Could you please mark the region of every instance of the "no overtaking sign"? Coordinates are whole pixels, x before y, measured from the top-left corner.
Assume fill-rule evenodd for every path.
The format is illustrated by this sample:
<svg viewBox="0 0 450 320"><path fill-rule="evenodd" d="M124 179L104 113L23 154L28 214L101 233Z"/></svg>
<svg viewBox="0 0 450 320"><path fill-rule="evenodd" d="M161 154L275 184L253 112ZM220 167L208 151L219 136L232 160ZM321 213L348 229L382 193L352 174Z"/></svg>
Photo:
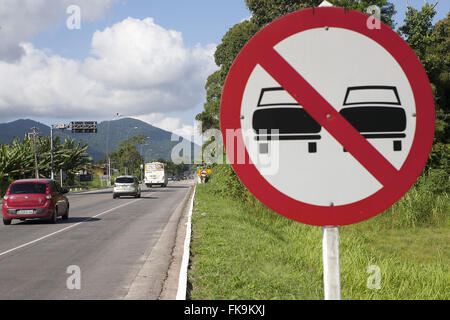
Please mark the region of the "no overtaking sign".
<svg viewBox="0 0 450 320"><path fill-rule="evenodd" d="M221 128L228 156L236 173L247 188L268 207L291 219L312 225L333 226L345 225L365 220L385 210L401 198L409 189L423 170L432 144L434 129L434 105L432 91L425 71L411 48L388 26L381 24L381 29L368 29L366 14L341 8L317 8L298 11L283 17L265 27L250 40L239 54L229 72L222 95L221 114ZM244 145L245 163L237 161L239 145ZM235 132L236 142L229 139L229 131Z"/></svg>

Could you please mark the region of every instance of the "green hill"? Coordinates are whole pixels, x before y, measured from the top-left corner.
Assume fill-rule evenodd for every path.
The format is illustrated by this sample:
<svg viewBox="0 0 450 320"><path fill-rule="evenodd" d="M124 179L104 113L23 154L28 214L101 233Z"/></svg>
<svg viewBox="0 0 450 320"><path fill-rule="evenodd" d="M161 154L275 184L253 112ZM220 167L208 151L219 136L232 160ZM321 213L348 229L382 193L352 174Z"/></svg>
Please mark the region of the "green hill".
<svg viewBox="0 0 450 320"><path fill-rule="evenodd" d="M170 159L172 149L179 141L171 141L172 133L153 126L145 122L130 118L124 118L119 120L109 121L103 121L98 124L98 134L73 134L68 130L62 131L58 130L54 130L54 135L63 137L70 136L78 140L82 140L90 145L87 151L95 162L105 157L107 153L116 150L121 142L140 134L149 137L145 145L137 146L138 150L144 157L148 161L159 158ZM43 124L29 119L25 120L22 119L7 123L0 123L0 144L8 144L16 137L23 138L25 134L30 132L33 126L37 126L39 135L44 136L48 136L51 132L49 126Z"/></svg>

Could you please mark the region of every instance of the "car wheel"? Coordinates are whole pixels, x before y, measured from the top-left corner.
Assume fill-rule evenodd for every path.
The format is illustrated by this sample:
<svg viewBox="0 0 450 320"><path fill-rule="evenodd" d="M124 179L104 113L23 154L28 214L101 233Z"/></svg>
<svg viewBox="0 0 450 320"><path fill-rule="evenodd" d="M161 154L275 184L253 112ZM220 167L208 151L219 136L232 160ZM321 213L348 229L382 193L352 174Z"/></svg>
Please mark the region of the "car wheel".
<svg viewBox="0 0 450 320"><path fill-rule="evenodd" d="M67 208L66 213L62 216L62 220L67 220L69 217L69 206L67 206Z"/></svg>
<svg viewBox="0 0 450 320"><path fill-rule="evenodd" d="M12 219L7 219L3 218L3 224L6 225L10 225L12 221Z"/></svg>
<svg viewBox="0 0 450 320"><path fill-rule="evenodd" d="M56 206L52 216L49 221L50 223L55 224L57 221L58 213L58 209Z"/></svg>

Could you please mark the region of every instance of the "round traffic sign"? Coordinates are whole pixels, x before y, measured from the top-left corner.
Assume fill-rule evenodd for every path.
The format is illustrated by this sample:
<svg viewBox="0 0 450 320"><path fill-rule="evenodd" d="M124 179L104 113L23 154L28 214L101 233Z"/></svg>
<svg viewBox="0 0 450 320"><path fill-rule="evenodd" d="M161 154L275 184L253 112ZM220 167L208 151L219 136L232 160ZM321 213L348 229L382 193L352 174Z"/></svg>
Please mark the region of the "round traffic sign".
<svg viewBox="0 0 450 320"><path fill-rule="evenodd" d="M209 174L208 173L206 170L202 170L201 172L201 176L204 177L205 177Z"/></svg>
<svg viewBox="0 0 450 320"><path fill-rule="evenodd" d="M259 31L245 46L235 60L230 70L223 90L221 106L221 128L226 151L236 173L246 187L265 205L290 219L313 225L345 225L365 220L387 209L404 195L420 174L426 162L432 144L434 129L434 100L427 76L419 60L407 43L383 23L380 29L370 29L367 25L368 16L356 11L348 11L341 8L316 8L298 11L280 18Z"/></svg>

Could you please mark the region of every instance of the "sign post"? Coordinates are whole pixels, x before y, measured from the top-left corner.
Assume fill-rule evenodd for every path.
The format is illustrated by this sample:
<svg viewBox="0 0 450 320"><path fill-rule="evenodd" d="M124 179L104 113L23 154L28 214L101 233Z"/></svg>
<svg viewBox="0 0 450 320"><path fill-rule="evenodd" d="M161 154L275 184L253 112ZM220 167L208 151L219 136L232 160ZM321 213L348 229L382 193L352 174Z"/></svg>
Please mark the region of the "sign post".
<svg viewBox="0 0 450 320"><path fill-rule="evenodd" d="M433 141L435 116L433 95L427 75L415 53L401 37L386 25L380 22L380 28L367 28L368 16L360 12L336 7L320 7L297 11L282 17L266 26L250 39L234 61L226 80L222 94L220 117L222 136L228 158L236 174L249 191L267 207L288 218L298 222L323 227L323 248L325 299L340 299L339 233L337 227L364 221L386 210L401 198L415 182L425 166Z"/></svg>
<svg viewBox="0 0 450 320"><path fill-rule="evenodd" d="M340 272L340 261L339 238L339 227L322 227L323 267L324 289L324 296L325 300L341 300Z"/></svg>

